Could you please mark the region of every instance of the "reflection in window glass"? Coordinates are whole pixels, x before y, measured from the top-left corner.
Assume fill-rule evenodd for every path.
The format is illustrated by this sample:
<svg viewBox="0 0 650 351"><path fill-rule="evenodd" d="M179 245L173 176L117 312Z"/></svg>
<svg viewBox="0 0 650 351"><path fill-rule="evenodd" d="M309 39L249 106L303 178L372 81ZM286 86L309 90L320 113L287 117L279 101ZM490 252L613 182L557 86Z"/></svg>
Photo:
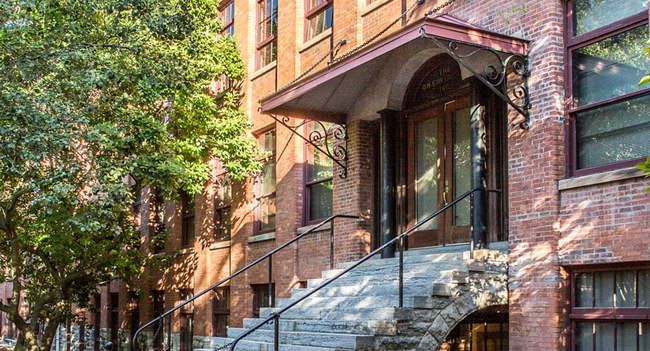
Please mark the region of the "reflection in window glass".
<svg viewBox="0 0 650 351"><path fill-rule="evenodd" d="M593 351L593 323L587 322L577 322L575 328L575 351Z"/></svg>
<svg viewBox="0 0 650 351"><path fill-rule="evenodd" d="M594 272L595 298L595 307L614 307L614 272Z"/></svg>
<svg viewBox="0 0 650 351"><path fill-rule="evenodd" d="M577 168L582 169L645 157L650 154L650 114L646 112L650 110L650 94L638 98L589 110L584 112L576 113L577 155Z"/></svg>
<svg viewBox="0 0 650 351"><path fill-rule="evenodd" d="M637 87L642 77L650 71L650 63L643 53L648 37L648 26L645 25L572 51L573 88L574 102L575 107L583 106L631 93L645 88Z"/></svg>
<svg viewBox="0 0 650 351"><path fill-rule="evenodd" d="M616 323L616 351L637 351L636 338L637 333L638 329L638 323Z"/></svg>
<svg viewBox="0 0 650 351"><path fill-rule="evenodd" d="M602 351L610 351L614 350L615 344L614 342L615 338L615 323L595 323L595 350Z"/></svg>
<svg viewBox="0 0 650 351"><path fill-rule="evenodd" d="M419 222L433 213L438 209L438 120L434 118L416 124L416 177L415 181L416 195L417 199L416 204L417 221ZM434 218L420 227L420 230L437 229L438 224L437 217Z"/></svg>
<svg viewBox="0 0 650 351"><path fill-rule="evenodd" d="M471 141L470 110L471 109L467 108L454 113L454 126L453 159L454 175L453 184L453 200L466 192L471 190L472 184L471 151ZM466 198L454 206L454 225L459 226L465 226L470 225L470 197Z"/></svg>
<svg viewBox="0 0 650 351"><path fill-rule="evenodd" d="M572 7L573 11L573 35L577 36L599 28L647 10L648 6L647 0L626 0L623 2L620 0L579 0L574 2Z"/></svg>
<svg viewBox="0 0 650 351"><path fill-rule="evenodd" d="M638 273L638 307L650 307L650 270L639 270Z"/></svg>
<svg viewBox="0 0 650 351"><path fill-rule="evenodd" d="M616 271L616 308L632 308L636 307L636 271Z"/></svg>
<svg viewBox="0 0 650 351"><path fill-rule="evenodd" d="M638 335L639 343L639 350L650 350L650 323L639 323L639 337Z"/></svg>
<svg viewBox="0 0 650 351"><path fill-rule="evenodd" d="M333 23L333 7L330 7L325 10L319 13L309 20L308 40L314 37L332 27Z"/></svg>
<svg viewBox="0 0 650 351"><path fill-rule="evenodd" d="M575 284L575 307L593 307L593 288L592 273L581 273L576 275Z"/></svg>

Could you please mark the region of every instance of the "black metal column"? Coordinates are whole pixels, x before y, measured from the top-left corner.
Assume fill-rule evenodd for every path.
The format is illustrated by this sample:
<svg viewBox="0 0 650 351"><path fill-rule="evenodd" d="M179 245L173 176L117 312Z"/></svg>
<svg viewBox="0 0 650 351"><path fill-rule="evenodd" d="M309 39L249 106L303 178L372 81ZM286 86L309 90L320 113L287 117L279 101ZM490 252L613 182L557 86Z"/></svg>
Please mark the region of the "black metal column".
<svg viewBox="0 0 650 351"><path fill-rule="evenodd" d="M386 109L379 112L381 116L381 148L380 193L380 223L381 245L395 238L396 234L396 158L397 121L398 113L394 110ZM390 258L395 257L395 245L391 245L384 250L381 255L382 258Z"/></svg>
<svg viewBox="0 0 650 351"><path fill-rule="evenodd" d="M472 86L471 101L471 122L472 143L471 147L472 167L472 188L486 188L486 145L485 141L486 135L485 120L485 106L483 99L482 87L477 82ZM487 247L487 193L484 191L477 191L472 194L471 201L472 212L471 221L472 235L471 240L472 250L477 249L483 249Z"/></svg>

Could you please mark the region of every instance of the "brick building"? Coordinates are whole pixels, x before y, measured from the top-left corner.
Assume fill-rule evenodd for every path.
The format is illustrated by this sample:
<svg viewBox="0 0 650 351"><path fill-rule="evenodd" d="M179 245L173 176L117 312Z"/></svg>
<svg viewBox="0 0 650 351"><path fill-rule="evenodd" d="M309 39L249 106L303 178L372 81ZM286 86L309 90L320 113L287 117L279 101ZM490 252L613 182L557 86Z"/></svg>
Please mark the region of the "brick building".
<svg viewBox="0 0 650 351"><path fill-rule="evenodd" d="M114 283L95 299L102 312L87 315L87 325L61 328L60 348L100 349L96 341L119 340L118 350L130 348L128 339L137 328L225 278L334 214L351 215L360 219L337 218L274 256L270 290L268 259L173 313L172 347L186 350L226 345L227 328L250 327L273 310L264 310L315 286L323 271L361 258L472 189L496 189L502 192L478 191L419 227L405 242L407 257L430 267L434 291L405 293L406 304L388 317L371 317L358 334L373 337L350 347L291 342L288 330L283 343L302 345L301 350L368 349L403 350L650 350L650 198L642 192L648 184L634 165L650 154L650 90L636 85L650 67L642 52L649 36L647 1L566 0L457 0L433 13L444 1L368 0L234 0L221 3L224 32L235 37L249 73L240 85L260 148L269 153L262 175L235 183L215 161L213 178L201 195L170 204L152 189L145 189L135 210L144 243L164 224L169 238L150 254L175 254L171 267L144 284L145 295L137 297L125 284ZM145 330L143 340L157 348L167 345L166 334L154 339L152 329ZM465 267L448 280L434 280L447 264ZM349 304L372 315L378 307L393 307L398 295L388 295L389 306ZM267 349L273 341L252 338L242 349ZM339 299L339 308L363 293L359 289L349 296L323 295L322 299ZM396 262L391 248L382 253L385 262ZM397 317L398 312L407 310L425 317ZM404 283L414 289L417 277L408 277ZM376 327L378 320L388 323L387 333ZM219 91L233 83L225 79L216 86ZM429 304L417 303L423 293ZM10 332L5 320L1 333Z"/></svg>

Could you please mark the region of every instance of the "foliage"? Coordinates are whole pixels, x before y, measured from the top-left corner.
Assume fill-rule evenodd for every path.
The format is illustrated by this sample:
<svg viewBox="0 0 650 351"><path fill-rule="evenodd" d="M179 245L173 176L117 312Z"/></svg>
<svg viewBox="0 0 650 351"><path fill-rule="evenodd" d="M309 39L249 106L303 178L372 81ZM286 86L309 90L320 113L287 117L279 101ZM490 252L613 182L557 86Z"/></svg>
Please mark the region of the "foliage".
<svg viewBox="0 0 650 351"><path fill-rule="evenodd" d="M637 163L637 168L638 168L646 173L647 173L646 178L650 178L650 155L646 161L647 162L642 162L638 164ZM644 192L650 192L650 187L646 189L645 190Z"/></svg>
<svg viewBox="0 0 650 351"><path fill-rule="evenodd" d="M97 288L113 280L139 278L148 259L140 249L140 235L133 231L131 206L140 190L149 185L163 190L168 199L182 189L191 194L200 191L210 175L209 159L215 155L221 159L233 178L240 179L259 169L255 144L248 134L249 122L238 106L238 94L229 91L220 104L206 90L211 81L224 74L235 80L242 79L244 68L233 39L219 35L221 26L217 19L217 4L210 0L7 0L0 3L0 198L0 282L13 282L12 304L0 303L0 307L21 331L17 349L49 350L58 324L68 318L73 303L85 307ZM39 320L47 322L40 347L36 341L36 330ZM32 306L28 314L21 316L18 312L21 295Z"/></svg>

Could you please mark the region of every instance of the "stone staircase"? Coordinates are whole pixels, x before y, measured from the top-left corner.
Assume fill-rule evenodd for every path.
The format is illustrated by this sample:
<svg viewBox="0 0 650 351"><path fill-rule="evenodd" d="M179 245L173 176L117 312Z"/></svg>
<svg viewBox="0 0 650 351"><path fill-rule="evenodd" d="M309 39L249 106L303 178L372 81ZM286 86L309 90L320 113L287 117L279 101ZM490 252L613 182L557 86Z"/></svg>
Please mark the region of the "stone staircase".
<svg viewBox="0 0 650 351"><path fill-rule="evenodd" d="M441 248L415 249L404 253L404 308L398 308L398 259L371 259L282 314L280 321L280 350L285 351L403 350L436 350L450 330L463 318L482 306L507 303L507 265L504 245L494 245L493 250L483 250L477 253L481 258L470 260L467 244ZM335 270L322 271L322 278L309 280L306 289L293 289L291 299L277 299L275 308L263 308L259 319L244 319L242 328L228 328L228 338L212 338L210 347L214 349L227 345L236 337L254 326L273 313L340 272L353 263L339 264ZM267 324L238 343L236 350L273 351L274 325Z"/></svg>

